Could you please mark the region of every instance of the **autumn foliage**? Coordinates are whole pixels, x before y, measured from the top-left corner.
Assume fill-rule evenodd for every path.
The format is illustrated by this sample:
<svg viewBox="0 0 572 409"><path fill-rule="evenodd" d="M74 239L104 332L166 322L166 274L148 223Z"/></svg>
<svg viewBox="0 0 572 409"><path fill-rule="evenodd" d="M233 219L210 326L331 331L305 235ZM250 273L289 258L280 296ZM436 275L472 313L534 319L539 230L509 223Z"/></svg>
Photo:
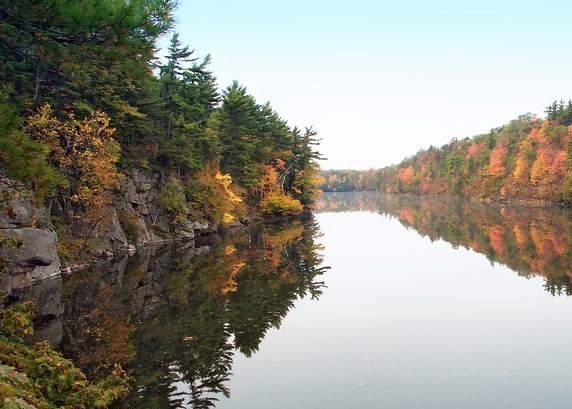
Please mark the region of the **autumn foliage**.
<svg viewBox="0 0 572 409"><path fill-rule="evenodd" d="M567 105L556 105L555 111L547 110L548 115L547 119L540 119L532 115L524 115L501 127L491 130L490 133L460 140L455 139L440 148L433 147L420 151L398 165L378 170L379 190L390 193L449 194L482 199L510 199L531 201L572 202L572 127L569 122L568 114L560 116L559 110L567 111Z"/></svg>
<svg viewBox="0 0 572 409"><path fill-rule="evenodd" d="M385 194L365 192L348 194L344 193L330 193L323 196L318 207L326 212L365 210L376 212L396 218L403 225L414 230L433 241L443 240L455 247L463 247L485 255L491 262L502 263L525 277L541 276L546 279L545 288L552 293L565 292L572 295L572 221L568 210L553 206L533 206L527 205L486 203L441 195L436 196L399 194Z"/></svg>
<svg viewBox="0 0 572 409"><path fill-rule="evenodd" d="M106 216L107 208L112 202L112 190L119 186L120 176L116 168L116 164L119 158L120 148L114 137L115 130L110 125L110 121L107 115L101 112L96 112L85 119L79 120L71 113L64 115L63 120L57 117L50 106L46 104L41 107L36 114L29 117L26 123L26 130L32 139L47 146L48 153L47 158L50 164L68 179L67 191L60 190L60 198L64 208L68 208L70 214L77 214L81 209L81 218L93 226ZM71 203L64 203L68 198Z"/></svg>

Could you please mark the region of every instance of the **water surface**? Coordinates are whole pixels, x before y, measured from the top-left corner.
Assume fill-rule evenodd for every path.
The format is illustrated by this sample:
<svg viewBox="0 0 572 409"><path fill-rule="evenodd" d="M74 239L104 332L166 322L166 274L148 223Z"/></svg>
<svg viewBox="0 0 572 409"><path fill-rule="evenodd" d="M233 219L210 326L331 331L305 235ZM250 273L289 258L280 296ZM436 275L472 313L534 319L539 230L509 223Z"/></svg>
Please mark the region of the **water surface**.
<svg viewBox="0 0 572 409"><path fill-rule="evenodd" d="M323 233L324 263L332 267L325 276L326 290L318 302L302 302L286 318L280 330L269 334L254 358L237 357L231 382L232 398L219 407L228 408L569 408L569 392L572 388L572 377L565 351L572 341L570 318L572 303L564 294L569 291L570 257L568 248L559 256L550 243L568 244L570 239L570 214L556 210L493 206L441 200L435 201L393 196L341 194L324 196L317 219ZM521 272L513 270L500 263L525 267ZM514 239L515 231L519 232L520 243Z"/></svg>
<svg viewBox="0 0 572 409"><path fill-rule="evenodd" d="M572 382L566 349L572 344L571 310L572 218L569 211L500 205L487 205L443 198L421 199L402 195L348 194L325 194L314 218L253 228L225 238L219 245L171 247L148 251L75 275L50 288L43 312L58 324L40 330L91 376L98 377L118 362L131 373L134 384L133 393L116 407L149 408L331 408L567 408Z"/></svg>

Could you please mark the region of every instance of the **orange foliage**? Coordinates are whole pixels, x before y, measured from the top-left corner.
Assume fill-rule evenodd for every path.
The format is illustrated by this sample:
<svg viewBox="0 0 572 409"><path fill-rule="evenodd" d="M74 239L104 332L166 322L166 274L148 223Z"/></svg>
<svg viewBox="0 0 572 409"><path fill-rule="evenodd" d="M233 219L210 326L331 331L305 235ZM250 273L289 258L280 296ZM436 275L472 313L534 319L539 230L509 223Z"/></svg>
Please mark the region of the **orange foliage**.
<svg viewBox="0 0 572 409"><path fill-rule="evenodd" d="M545 231L539 225L535 224L530 224L530 234L532 242L533 243L537 253L540 256L545 256L548 252L548 243L545 239ZM542 267L536 267L539 269L536 271L541 271ZM537 259L543 258L545 257L537 257Z"/></svg>
<svg viewBox="0 0 572 409"><path fill-rule="evenodd" d="M114 139L115 129L110 126L110 120L106 114L98 112L83 120L77 120L72 114L68 114L66 120L62 121L55 116L50 106L46 104L39 109L38 113L30 117L27 122L26 128L32 138L46 144L50 150L49 158L53 165L71 180L69 198L85 209L82 219L90 224L94 224L108 215L107 206L111 203L112 197L111 191L119 185L120 175L115 167L119 158L120 146Z"/></svg>
<svg viewBox="0 0 572 409"><path fill-rule="evenodd" d="M477 252L482 252L482 248L480 243L478 241L474 240L468 245L468 247Z"/></svg>
<svg viewBox="0 0 572 409"><path fill-rule="evenodd" d="M538 143L542 143L546 140L544 132L541 128L535 128L530 131L530 132L528 136L529 139Z"/></svg>
<svg viewBox="0 0 572 409"><path fill-rule="evenodd" d="M489 227L489 236L491 244L496 254L500 257L506 256L506 249L504 245L504 232L503 227L499 225Z"/></svg>
<svg viewBox="0 0 572 409"><path fill-rule="evenodd" d="M275 190L278 186L278 173L275 167L269 164L265 164L261 166L262 174L259 189L262 197L264 197Z"/></svg>
<svg viewBox="0 0 572 409"><path fill-rule="evenodd" d="M287 244L292 243L299 239L303 233L304 229L302 223L297 222L290 225L285 229L277 231L265 231L262 236L264 247L264 255L263 259L268 263L268 273L276 272L282 260L282 254L281 250L284 249ZM287 275L283 274L284 278Z"/></svg>
<svg viewBox="0 0 572 409"><path fill-rule="evenodd" d="M410 165L405 168L400 168L399 170L398 177L401 182L405 184L408 184L413 178L415 173L414 169L412 165Z"/></svg>
<svg viewBox="0 0 572 409"><path fill-rule="evenodd" d="M414 224L415 218L413 211L409 208L405 207L399 210L398 218L403 221L405 221L410 224Z"/></svg>
<svg viewBox="0 0 572 409"><path fill-rule="evenodd" d="M473 142L468 148L466 157L467 159L476 156L485 150L485 144L481 142L482 143L477 143Z"/></svg>
<svg viewBox="0 0 572 409"><path fill-rule="evenodd" d="M493 176L502 176L505 171L505 167L503 163L507 152L507 148L506 143L501 143L496 146L492 151L490 156L489 167L489 173Z"/></svg>
<svg viewBox="0 0 572 409"><path fill-rule="evenodd" d="M567 154L564 150L557 150L554 154L553 159L550 166L550 172L555 180L556 181L560 181L564 178Z"/></svg>

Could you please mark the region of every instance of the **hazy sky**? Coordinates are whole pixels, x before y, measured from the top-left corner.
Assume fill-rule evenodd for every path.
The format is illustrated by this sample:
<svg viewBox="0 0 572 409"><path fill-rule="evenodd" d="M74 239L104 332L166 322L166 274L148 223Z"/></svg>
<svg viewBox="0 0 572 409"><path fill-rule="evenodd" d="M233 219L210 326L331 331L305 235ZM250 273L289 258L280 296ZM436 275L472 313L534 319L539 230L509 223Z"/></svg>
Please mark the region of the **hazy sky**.
<svg viewBox="0 0 572 409"><path fill-rule="evenodd" d="M197 56L213 55L212 69L223 89L235 78L261 103L269 101L275 110L293 126L314 126L322 140L320 151L329 159L321 164L323 168L364 168L380 167L398 162L422 148L442 145L454 137L460 138L486 132L526 112L543 115L544 108L554 100L572 98L572 1L506 1L502 0L446 1L290 0L286 1L252 0L180 0L176 28L183 43L189 44Z"/></svg>

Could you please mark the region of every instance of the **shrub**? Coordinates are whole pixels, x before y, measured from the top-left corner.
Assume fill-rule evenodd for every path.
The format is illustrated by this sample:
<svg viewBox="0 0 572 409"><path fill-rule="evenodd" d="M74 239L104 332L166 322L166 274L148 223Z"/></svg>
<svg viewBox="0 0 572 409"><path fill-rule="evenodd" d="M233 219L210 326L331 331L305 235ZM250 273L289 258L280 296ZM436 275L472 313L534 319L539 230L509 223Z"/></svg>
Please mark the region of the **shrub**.
<svg viewBox="0 0 572 409"><path fill-rule="evenodd" d="M187 202L182 184L179 180L173 179L164 185L159 195L159 203L172 217L173 222L181 221L185 219L189 211L187 206Z"/></svg>
<svg viewBox="0 0 572 409"><path fill-rule="evenodd" d="M63 186L67 184L65 177L48 163L49 148L46 144L32 140L28 135L20 130L22 123L14 108L5 101L5 96L0 92L0 164L6 172L7 176L24 184L27 188L31 188L34 199L38 204L53 194L57 186Z"/></svg>
<svg viewBox="0 0 572 409"><path fill-rule="evenodd" d="M235 220L235 216L240 216L243 212L243 206L242 201L239 195L235 190L230 176L211 169L205 169L195 175L191 183L188 184L186 192L189 198L189 205L192 217L207 219L215 223L230 223Z"/></svg>
<svg viewBox="0 0 572 409"><path fill-rule="evenodd" d="M104 379L95 384L88 381L83 373L69 361L53 350L46 341L30 347L23 342L23 338L32 331L32 303L21 303L5 309L0 309L0 380L0 404L4 407L29 407L46 408L65 407L81 409L86 408L106 408L113 402L127 394L127 375L118 366Z"/></svg>
<svg viewBox="0 0 572 409"><path fill-rule="evenodd" d="M302 204L296 199L284 194L276 193L271 193L261 201L261 209L264 215L284 216L295 215L302 213L303 209Z"/></svg>

